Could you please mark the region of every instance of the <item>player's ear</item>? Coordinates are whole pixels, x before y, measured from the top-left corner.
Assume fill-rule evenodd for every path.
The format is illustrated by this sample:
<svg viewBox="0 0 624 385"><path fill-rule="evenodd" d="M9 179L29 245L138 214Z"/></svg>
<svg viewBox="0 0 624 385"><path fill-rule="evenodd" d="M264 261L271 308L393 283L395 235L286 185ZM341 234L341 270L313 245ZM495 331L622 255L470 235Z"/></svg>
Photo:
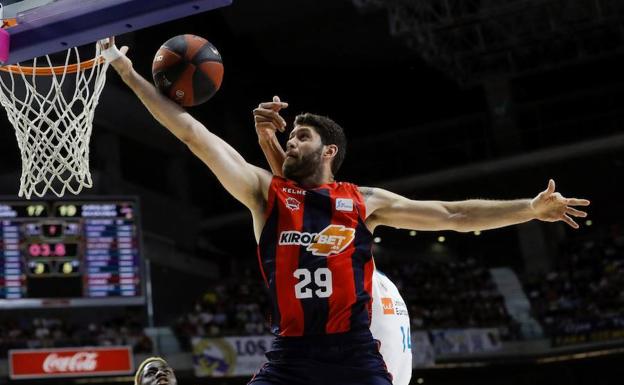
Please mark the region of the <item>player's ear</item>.
<svg viewBox="0 0 624 385"><path fill-rule="evenodd" d="M334 144L329 144L331 145L326 145L324 146L325 148L323 153L323 157L328 158L332 158L336 156L338 152L338 146Z"/></svg>

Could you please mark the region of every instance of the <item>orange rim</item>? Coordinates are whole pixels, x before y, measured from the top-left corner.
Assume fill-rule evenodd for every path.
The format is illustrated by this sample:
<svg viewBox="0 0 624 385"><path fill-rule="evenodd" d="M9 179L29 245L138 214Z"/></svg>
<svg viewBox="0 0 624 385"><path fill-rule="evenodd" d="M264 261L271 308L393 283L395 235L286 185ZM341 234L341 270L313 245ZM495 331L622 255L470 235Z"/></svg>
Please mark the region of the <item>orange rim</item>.
<svg viewBox="0 0 624 385"><path fill-rule="evenodd" d="M15 65L0 66L0 71L9 72L8 73L40 76L61 75L65 73L71 74L93 68L97 64L103 63L105 59L102 56L97 58L91 59L80 63L72 64L66 66L42 67L21 66Z"/></svg>
<svg viewBox="0 0 624 385"><path fill-rule="evenodd" d="M18 24L17 23L16 18L8 18L2 20L2 28L9 28L14 26Z"/></svg>

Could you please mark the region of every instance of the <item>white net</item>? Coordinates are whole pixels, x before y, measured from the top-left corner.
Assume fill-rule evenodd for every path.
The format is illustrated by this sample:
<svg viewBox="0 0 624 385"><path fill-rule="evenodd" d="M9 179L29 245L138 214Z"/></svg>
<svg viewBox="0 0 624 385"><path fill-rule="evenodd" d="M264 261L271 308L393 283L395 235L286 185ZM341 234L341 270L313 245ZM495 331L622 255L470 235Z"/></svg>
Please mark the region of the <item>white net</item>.
<svg viewBox="0 0 624 385"><path fill-rule="evenodd" d="M100 46L96 45L95 59L89 64L81 63L79 50L75 48L69 49L66 54L64 66L53 67L51 58L47 56L33 60L32 68L16 64L8 72L6 66L0 73L0 103L6 109L9 121L13 125L21 154L22 166L18 196L29 199L33 194L40 197L50 193L61 196L67 191L77 195L84 188L92 187L92 179L89 166L89 145L93 123L94 113L106 80L106 71L109 64L100 58ZM37 67L38 60L44 66Z"/></svg>

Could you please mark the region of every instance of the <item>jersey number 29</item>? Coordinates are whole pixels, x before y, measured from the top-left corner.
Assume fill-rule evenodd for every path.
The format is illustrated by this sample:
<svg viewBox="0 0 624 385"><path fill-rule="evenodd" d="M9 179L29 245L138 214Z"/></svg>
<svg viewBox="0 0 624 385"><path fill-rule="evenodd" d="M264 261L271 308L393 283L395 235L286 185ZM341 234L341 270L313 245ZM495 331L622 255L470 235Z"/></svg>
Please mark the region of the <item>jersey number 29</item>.
<svg viewBox="0 0 624 385"><path fill-rule="evenodd" d="M332 272L327 268L317 268L313 273L308 269L301 268L294 271L293 276L300 281L294 286L296 298L301 299L311 298L315 295L320 298L325 298L330 297L333 291L332 284ZM314 283L319 288L313 291L311 288L307 287L312 281L314 278Z"/></svg>

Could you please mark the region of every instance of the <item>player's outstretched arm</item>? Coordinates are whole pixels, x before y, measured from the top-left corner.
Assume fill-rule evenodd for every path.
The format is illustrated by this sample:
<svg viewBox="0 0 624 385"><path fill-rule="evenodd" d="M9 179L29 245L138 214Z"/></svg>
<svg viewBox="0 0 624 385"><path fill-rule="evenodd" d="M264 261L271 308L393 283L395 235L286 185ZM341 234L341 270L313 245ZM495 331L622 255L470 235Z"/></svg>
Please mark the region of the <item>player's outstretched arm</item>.
<svg viewBox="0 0 624 385"><path fill-rule="evenodd" d="M282 102L278 96L274 96L272 102L260 103L257 108L253 110L254 120L255 127L261 149L270 166L271 170L274 175L283 176L282 167L285 157L285 153L276 136L276 131L284 132L286 126L286 122L279 114L280 110L288 107L288 103Z"/></svg>
<svg viewBox="0 0 624 385"><path fill-rule="evenodd" d="M254 212L262 211L271 176L268 172L247 163L239 153L223 140L209 131L205 126L195 119L185 110L177 104L159 92L156 88L133 69L132 63L126 54L128 47L121 47L118 57L110 63L125 82L134 92L158 122L164 126L191 149L191 151L207 165L230 194Z"/></svg>
<svg viewBox="0 0 624 385"><path fill-rule="evenodd" d="M382 189L363 187L359 188L366 200L368 215L366 222L371 230L380 225L425 231L450 230L465 232L498 228L526 222L535 219L550 222L562 221L574 228L579 227L572 217L587 217L586 212L578 210L573 206L587 206L591 203L587 199L565 198L559 193L555 191L555 182L550 180L547 189L538 194L535 198L503 201L495 200L471 200L450 202L438 201L418 201L409 199Z"/></svg>

